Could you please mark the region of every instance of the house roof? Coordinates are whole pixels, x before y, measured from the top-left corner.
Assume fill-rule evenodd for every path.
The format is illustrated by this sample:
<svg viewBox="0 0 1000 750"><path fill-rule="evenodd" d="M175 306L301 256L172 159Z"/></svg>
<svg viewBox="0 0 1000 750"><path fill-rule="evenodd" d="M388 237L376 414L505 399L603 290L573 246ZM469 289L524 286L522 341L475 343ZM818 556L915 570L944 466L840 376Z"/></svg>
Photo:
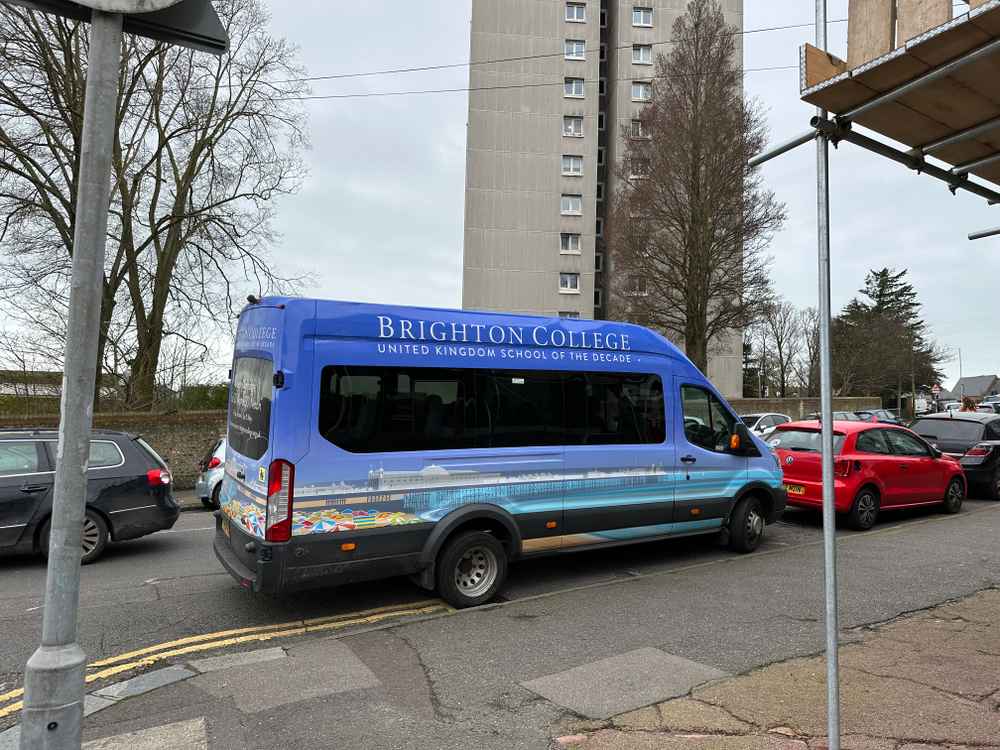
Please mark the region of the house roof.
<svg viewBox="0 0 1000 750"><path fill-rule="evenodd" d="M1000 379L995 375L981 375L961 378L952 390L954 394L959 394L974 398L980 398L991 394L1000 389Z"/></svg>

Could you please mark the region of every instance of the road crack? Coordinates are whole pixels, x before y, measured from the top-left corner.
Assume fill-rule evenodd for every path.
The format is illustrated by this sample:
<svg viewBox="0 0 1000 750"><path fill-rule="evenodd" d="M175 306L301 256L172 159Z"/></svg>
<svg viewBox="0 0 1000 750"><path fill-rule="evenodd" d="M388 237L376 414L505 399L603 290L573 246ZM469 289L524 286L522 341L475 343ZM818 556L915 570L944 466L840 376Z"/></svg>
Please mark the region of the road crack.
<svg viewBox="0 0 1000 750"><path fill-rule="evenodd" d="M455 723L459 720L457 716L459 708L447 705L440 697L429 666L425 662L421 653L411 641L397 629L390 629L386 631L402 642L412 653L423 674L428 692L428 696L436 718L446 723Z"/></svg>

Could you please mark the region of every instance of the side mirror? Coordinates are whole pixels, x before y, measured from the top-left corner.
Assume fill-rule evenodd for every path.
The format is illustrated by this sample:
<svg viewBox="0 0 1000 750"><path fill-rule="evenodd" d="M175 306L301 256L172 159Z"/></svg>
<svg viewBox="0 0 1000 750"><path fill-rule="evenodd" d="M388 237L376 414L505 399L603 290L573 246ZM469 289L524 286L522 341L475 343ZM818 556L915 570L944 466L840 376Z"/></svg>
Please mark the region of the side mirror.
<svg viewBox="0 0 1000 750"><path fill-rule="evenodd" d="M729 444L727 452L734 455L745 456L759 456L760 454L751 436L750 432L743 423L737 423L734 431L730 438Z"/></svg>

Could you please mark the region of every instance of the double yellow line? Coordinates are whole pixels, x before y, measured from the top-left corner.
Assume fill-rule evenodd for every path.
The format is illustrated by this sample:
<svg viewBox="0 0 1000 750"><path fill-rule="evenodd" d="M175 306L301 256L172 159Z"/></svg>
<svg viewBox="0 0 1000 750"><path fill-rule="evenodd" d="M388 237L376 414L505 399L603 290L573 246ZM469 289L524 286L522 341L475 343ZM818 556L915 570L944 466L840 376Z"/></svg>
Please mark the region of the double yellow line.
<svg viewBox="0 0 1000 750"><path fill-rule="evenodd" d="M271 625L233 629L181 638L93 662L87 665L86 683L90 683L149 666L168 659L245 643L268 641L272 639L297 636L316 632L333 631L355 626L371 625L398 618L453 611L451 607L439 600L425 600L409 604L404 607L387 606L334 616L294 621ZM0 718L17 713L23 706L23 687L0 695L0 705L14 701L0 708Z"/></svg>

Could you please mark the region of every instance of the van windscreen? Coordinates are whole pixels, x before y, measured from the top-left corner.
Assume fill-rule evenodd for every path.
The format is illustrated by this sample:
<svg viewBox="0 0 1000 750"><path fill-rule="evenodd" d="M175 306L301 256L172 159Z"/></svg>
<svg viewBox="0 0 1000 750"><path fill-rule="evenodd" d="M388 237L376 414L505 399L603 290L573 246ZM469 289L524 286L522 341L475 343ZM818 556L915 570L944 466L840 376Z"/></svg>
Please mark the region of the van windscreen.
<svg viewBox="0 0 1000 750"><path fill-rule="evenodd" d="M252 460L259 460L268 449L273 379L273 365L270 360L252 357L240 357L235 360L230 400L228 432L229 445L240 454Z"/></svg>

